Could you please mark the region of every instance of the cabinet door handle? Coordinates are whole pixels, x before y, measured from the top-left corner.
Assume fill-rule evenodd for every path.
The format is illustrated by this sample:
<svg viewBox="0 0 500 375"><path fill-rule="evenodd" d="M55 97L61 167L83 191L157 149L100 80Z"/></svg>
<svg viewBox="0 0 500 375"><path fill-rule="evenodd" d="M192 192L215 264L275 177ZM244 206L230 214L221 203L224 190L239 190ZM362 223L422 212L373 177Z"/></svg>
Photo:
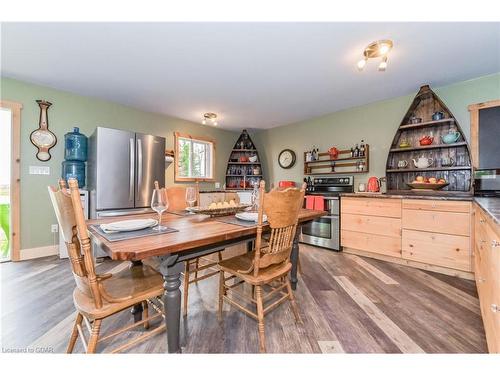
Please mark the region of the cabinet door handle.
<svg viewBox="0 0 500 375"><path fill-rule="evenodd" d="M499 310L498 306L495 304L491 304L491 308L492 312L497 313Z"/></svg>
<svg viewBox="0 0 500 375"><path fill-rule="evenodd" d="M500 242L496 241L497 240L492 240L491 245L491 247L496 247L500 246Z"/></svg>
<svg viewBox="0 0 500 375"><path fill-rule="evenodd" d="M480 224L481 223L485 223L485 219L479 219Z"/></svg>

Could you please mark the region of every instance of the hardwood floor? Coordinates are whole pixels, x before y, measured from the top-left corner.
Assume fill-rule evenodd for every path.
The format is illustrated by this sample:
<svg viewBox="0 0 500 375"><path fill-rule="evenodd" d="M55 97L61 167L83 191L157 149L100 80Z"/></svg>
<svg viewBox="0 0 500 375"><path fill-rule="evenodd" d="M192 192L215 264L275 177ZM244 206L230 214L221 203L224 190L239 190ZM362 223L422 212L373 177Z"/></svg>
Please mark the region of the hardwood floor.
<svg viewBox="0 0 500 375"><path fill-rule="evenodd" d="M267 350L272 353L486 353L487 349L476 290L474 282L358 256L333 252L301 244L301 269L296 297L304 324L298 325L288 304L284 304L266 316ZM74 283L67 260L51 257L32 261L1 264L2 284L2 350L31 348L36 351L64 352L73 323L74 313L72 298ZM218 283L217 278L210 278L190 287L188 317L183 321L182 334L183 353L258 353L257 322L225 304L224 320L219 323L216 316ZM148 341L128 350L133 353L164 353L166 348L166 334L161 334ZM114 320L103 324L103 334L113 329L113 325L132 319L129 311L124 311ZM115 269L118 263L106 261L97 266L100 273ZM105 351L119 344L120 339L116 338L97 349ZM76 343L75 352L82 352L82 344ZM142 327L135 331L124 335L136 335L141 333Z"/></svg>

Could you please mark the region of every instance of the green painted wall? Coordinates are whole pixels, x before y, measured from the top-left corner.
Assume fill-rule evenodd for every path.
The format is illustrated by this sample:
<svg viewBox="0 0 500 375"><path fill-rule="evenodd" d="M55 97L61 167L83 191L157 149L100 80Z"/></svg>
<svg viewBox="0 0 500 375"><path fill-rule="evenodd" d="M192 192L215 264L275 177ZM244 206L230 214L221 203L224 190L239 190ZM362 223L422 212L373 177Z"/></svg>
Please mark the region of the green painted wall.
<svg viewBox="0 0 500 375"><path fill-rule="evenodd" d="M21 249L51 245L58 241L50 231L51 224L57 223L47 192L47 186L56 184L61 172L61 163L63 159L64 135L77 125L85 135L89 136L97 126L103 126L136 131L165 137L167 141L167 149L173 149L173 131L213 138L216 142L216 167L215 174L216 180L224 184L225 167L231 150L239 134L158 114L150 113L113 103L73 94L2 77L0 91L1 99L19 102L23 104L21 115ZM30 133L38 127L39 109L35 99L44 99L53 103L49 110L49 128L57 135L58 143L51 151L52 159L44 163L35 159L36 149L29 140ZM28 175L29 165L45 165L50 167L51 176ZM173 164L166 169L166 185L173 184Z"/></svg>
<svg viewBox="0 0 500 375"><path fill-rule="evenodd" d="M342 149L349 148L363 139L370 145L370 171L366 174L355 175L355 187L360 182L366 181L370 175L380 177L385 175L385 164L390 144L401 121L419 88L415 86L415 93L405 96L377 102L337 112L313 119L258 132L254 138L265 155L265 164L264 175L267 180L275 183L280 180L292 180L300 182L303 178L303 152L315 146L319 147L320 151L325 151L332 146ZM470 126L469 115L467 107L471 104L500 98L500 73L441 87L431 87L447 106L454 115L468 139L470 134ZM293 168L286 170L279 167L277 160L280 151L285 148L290 148L296 152L298 160Z"/></svg>

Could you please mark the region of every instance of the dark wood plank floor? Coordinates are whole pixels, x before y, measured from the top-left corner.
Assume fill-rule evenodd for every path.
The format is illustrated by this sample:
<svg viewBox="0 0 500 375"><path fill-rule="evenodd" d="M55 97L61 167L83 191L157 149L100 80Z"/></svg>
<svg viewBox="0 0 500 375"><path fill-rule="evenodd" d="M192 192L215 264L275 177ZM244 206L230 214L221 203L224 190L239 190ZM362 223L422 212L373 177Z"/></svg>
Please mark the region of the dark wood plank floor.
<svg viewBox="0 0 500 375"><path fill-rule="evenodd" d="M478 299L474 282L352 255L301 245L301 262L302 270L296 295L304 324L296 324L288 304L284 304L266 316L266 332L268 353L325 353L336 352L359 353L482 353L487 352ZM29 348L57 352L64 352L73 322L74 310L71 296L74 284L67 260L50 257L31 261L1 264L2 288L2 346L4 350ZM217 278L211 278L190 287L189 315L183 322L183 351L187 353L253 353L258 351L257 323L238 311L225 305L224 321L219 323L216 316L217 296ZM148 341L129 349L134 353L163 353L166 348L166 334L161 334ZM131 314L125 312L103 323L103 333L111 331L118 325L131 320ZM98 265L99 272L120 269L119 263L108 261ZM119 337L97 349L106 351L120 343ZM140 335L141 328L124 335ZM79 343L74 351L81 351L82 347Z"/></svg>

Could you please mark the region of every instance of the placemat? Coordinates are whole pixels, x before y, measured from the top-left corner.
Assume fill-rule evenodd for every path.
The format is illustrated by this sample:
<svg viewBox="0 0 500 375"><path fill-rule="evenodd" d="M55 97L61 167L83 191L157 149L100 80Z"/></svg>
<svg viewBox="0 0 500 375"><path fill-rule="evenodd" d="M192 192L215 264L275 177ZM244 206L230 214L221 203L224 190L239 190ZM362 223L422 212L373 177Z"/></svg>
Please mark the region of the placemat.
<svg viewBox="0 0 500 375"><path fill-rule="evenodd" d="M169 233L176 232L179 230L172 228L168 227L160 232L157 231L152 228L147 228L140 230L125 232L110 233L106 233L101 229L99 225L90 225L95 230L108 241L113 242L130 239L149 236L164 234Z"/></svg>
<svg viewBox="0 0 500 375"><path fill-rule="evenodd" d="M238 225L246 227L250 227L257 226L256 222L247 221L236 218L233 214L229 216L215 217L214 220L225 223Z"/></svg>

